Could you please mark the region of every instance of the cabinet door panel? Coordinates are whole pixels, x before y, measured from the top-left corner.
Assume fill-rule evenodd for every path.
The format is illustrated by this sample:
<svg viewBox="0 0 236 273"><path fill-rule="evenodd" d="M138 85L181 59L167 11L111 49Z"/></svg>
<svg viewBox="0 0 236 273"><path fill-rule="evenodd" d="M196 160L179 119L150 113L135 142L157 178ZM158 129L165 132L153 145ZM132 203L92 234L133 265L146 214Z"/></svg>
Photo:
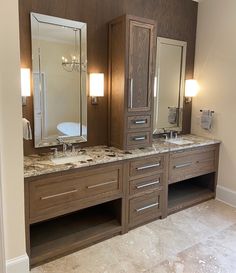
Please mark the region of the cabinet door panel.
<svg viewBox="0 0 236 273"><path fill-rule="evenodd" d="M130 30L129 53L129 70L128 105L128 112L147 111L151 110L152 80L152 68L153 46L153 25L130 20Z"/></svg>

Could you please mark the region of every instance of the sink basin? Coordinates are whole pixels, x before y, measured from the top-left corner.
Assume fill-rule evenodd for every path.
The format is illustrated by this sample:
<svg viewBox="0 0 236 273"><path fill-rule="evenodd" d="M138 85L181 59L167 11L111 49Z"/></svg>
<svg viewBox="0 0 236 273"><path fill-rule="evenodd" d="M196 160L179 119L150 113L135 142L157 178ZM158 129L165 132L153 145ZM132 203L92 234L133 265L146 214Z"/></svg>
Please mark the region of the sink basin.
<svg viewBox="0 0 236 273"><path fill-rule="evenodd" d="M169 139L165 141L167 142L178 145L184 145L191 144L195 143L192 141L179 138L175 139Z"/></svg>
<svg viewBox="0 0 236 273"><path fill-rule="evenodd" d="M70 163L74 163L78 162L83 161L91 160L92 158L86 155L80 155L76 156L68 157L64 157L52 158L51 160L53 163L57 165Z"/></svg>

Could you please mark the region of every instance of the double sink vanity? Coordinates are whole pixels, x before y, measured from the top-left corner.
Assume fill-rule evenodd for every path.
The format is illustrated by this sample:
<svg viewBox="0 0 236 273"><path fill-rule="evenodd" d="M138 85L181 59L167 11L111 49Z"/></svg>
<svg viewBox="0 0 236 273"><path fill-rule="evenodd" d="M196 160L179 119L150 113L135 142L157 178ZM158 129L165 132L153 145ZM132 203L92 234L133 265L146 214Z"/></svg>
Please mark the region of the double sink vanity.
<svg viewBox="0 0 236 273"><path fill-rule="evenodd" d="M184 101L184 85L187 42L157 37L156 23L152 20L125 15L109 22L108 93L108 146L78 147L78 143L87 141L87 131L92 133L87 122L87 35L86 23L78 22L35 13L31 13L32 73L34 84L34 148L39 149L37 154L26 154L24 162L25 186L25 206L27 251L32 267L88 246L116 235L125 233L134 228L154 220L166 218L170 214L215 197L217 177L219 149L220 142L188 134L176 135L184 132L182 124L188 115ZM64 145L64 151L57 151L57 144ZM74 147L66 151L65 145L73 143ZM71 59L67 58L72 50L74 54ZM48 147L54 147L54 152L50 151ZM163 138L167 132L170 136Z"/></svg>
<svg viewBox="0 0 236 273"><path fill-rule="evenodd" d="M164 218L173 213L198 203L215 197L218 162L219 142L191 135L186 135L183 140L174 140L182 145L163 140L154 140L152 147L124 151L116 148L104 146L89 147L75 151L73 155L73 162L65 161L72 156L70 151L65 156L61 151L55 159L52 154L34 155L25 157L25 191L27 235L27 245L32 267L36 265L87 246L118 234L123 234L133 228L159 218ZM65 160L64 165L61 160Z"/></svg>

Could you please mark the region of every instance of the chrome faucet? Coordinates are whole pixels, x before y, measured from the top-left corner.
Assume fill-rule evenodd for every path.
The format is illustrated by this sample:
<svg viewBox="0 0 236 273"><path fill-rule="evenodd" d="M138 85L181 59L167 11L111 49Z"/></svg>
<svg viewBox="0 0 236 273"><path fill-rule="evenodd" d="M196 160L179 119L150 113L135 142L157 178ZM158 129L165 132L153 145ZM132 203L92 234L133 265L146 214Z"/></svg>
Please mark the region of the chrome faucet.
<svg viewBox="0 0 236 273"><path fill-rule="evenodd" d="M60 145L62 145L63 154L65 154L67 150L68 147L72 147L72 144L70 143L65 143L65 141L60 137L58 137L57 140L58 141Z"/></svg>
<svg viewBox="0 0 236 273"><path fill-rule="evenodd" d="M173 130L170 130L170 139L177 138L178 138L178 132Z"/></svg>

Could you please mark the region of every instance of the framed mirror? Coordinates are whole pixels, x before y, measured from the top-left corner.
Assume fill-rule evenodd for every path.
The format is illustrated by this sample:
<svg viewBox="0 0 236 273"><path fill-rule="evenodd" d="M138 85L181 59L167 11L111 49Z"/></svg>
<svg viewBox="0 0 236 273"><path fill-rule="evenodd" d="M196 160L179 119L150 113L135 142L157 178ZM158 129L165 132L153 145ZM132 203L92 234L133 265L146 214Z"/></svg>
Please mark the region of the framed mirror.
<svg viewBox="0 0 236 273"><path fill-rule="evenodd" d="M85 23L49 16L35 13L31 13L31 32L32 54L32 72L34 100L34 129L35 147L41 147L57 145L59 141L74 143L87 141L87 45L87 27Z"/></svg>
<svg viewBox="0 0 236 273"><path fill-rule="evenodd" d="M156 70L154 92L154 120L153 122L154 134L158 134L163 133L166 131L173 130L180 132L182 131L183 107L185 79L186 53L187 47L187 42L175 40L159 37L157 39Z"/></svg>

